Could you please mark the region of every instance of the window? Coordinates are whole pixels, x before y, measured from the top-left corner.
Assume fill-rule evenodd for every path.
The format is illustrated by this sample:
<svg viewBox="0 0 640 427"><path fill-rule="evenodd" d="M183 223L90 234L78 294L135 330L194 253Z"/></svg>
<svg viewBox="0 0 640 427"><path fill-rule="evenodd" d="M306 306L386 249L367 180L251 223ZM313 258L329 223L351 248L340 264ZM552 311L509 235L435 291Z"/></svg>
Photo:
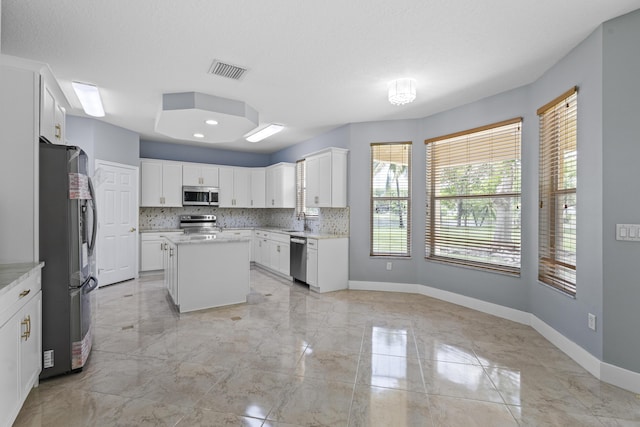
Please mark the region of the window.
<svg viewBox="0 0 640 427"><path fill-rule="evenodd" d="M577 173L577 88L575 87L538 110L539 120L540 153L539 166L539 258L538 277L540 281L573 296L576 292L576 195Z"/></svg>
<svg viewBox="0 0 640 427"><path fill-rule="evenodd" d="M306 208L306 175L305 160L303 159L296 162L296 214L299 218L303 214L308 217L319 216L319 208Z"/></svg>
<svg viewBox="0 0 640 427"><path fill-rule="evenodd" d="M425 246L427 259L474 267L511 274L519 274L521 258L521 227L520 218L521 182L521 160L520 155L522 118L506 121L432 139L426 140L426 225Z"/></svg>
<svg viewBox="0 0 640 427"><path fill-rule="evenodd" d="M371 143L371 184L370 227L371 236L370 256L376 256L410 257L410 210L411 190L410 179L411 143L406 141L401 143Z"/></svg>

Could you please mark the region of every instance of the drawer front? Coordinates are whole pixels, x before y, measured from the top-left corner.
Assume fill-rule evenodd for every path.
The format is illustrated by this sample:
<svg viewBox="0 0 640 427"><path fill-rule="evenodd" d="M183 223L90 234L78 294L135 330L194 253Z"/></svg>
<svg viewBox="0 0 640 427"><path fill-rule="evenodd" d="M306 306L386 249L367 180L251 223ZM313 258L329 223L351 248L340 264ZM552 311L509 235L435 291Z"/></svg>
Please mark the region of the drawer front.
<svg viewBox="0 0 640 427"><path fill-rule="evenodd" d="M183 234L183 232L175 231L176 232L173 231L169 232L160 232L144 233L140 233L141 239L143 241L145 241L162 240L163 236L179 235Z"/></svg>
<svg viewBox="0 0 640 427"><path fill-rule="evenodd" d="M289 243L290 241L290 235L286 234L276 233L270 233L270 239L277 242L284 243Z"/></svg>
<svg viewBox="0 0 640 427"><path fill-rule="evenodd" d="M36 273L32 274L20 283L12 288L4 295L0 299L0 327L3 324L28 301L40 291L41 287L41 273L39 269Z"/></svg>

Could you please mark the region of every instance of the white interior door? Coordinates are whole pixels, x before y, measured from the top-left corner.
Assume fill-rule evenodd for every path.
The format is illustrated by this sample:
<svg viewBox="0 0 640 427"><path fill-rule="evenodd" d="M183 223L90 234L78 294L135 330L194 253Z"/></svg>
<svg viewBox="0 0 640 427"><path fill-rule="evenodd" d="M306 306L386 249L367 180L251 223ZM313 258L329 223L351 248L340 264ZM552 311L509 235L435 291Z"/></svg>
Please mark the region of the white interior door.
<svg viewBox="0 0 640 427"><path fill-rule="evenodd" d="M96 159L95 166L94 184L97 192L98 226L97 254L96 259L98 284L103 286L135 278L137 273L138 233L138 168L133 166L104 161Z"/></svg>

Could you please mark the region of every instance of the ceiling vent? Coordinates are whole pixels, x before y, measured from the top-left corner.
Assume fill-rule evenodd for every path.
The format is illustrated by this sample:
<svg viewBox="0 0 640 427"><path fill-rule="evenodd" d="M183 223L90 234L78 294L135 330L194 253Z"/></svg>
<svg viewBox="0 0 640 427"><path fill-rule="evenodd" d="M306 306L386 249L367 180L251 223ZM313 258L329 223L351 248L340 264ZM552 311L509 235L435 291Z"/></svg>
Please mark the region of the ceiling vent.
<svg viewBox="0 0 640 427"><path fill-rule="evenodd" d="M240 80L248 69L244 68L219 61L220 60L215 60L209 70L209 73L215 75L236 80Z"/></svg>

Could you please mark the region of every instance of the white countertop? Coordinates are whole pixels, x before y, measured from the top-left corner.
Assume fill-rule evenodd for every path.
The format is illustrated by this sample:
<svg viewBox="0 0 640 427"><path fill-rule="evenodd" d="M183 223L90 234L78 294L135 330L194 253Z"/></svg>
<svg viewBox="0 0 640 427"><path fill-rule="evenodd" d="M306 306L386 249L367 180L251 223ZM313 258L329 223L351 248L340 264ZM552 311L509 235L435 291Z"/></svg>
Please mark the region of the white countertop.
<svg viewBox="0 0 640 427"><path fill-rule="evenodd" d="M235 242L243 241L244 242L251 242L251 238L237 236L225 235L222 233L218 233L214 234L203 235L199 234L192 234L170 235L164 237L172 243L177 245L188 244L213 244Z"/></svg>
<svg viewBox="0 0 640 427"><path fill-rule="evenodd" d="M242 227L240 228L223 228L223 235L218 237L220 240L224 235L224 231L245 230L260 230L268 232L272 232L294 236L304 237L314 239L324 239L349 238L349 234L339 234L317 233L283 229L278 227ZM182 229L166 228L161 229L141 229L139 233L152 233L175 232L182 232ZM171 236L172 240L177 236ZM196 241L191 242L196 244Z"/></svg>
<svg viewBox="0 0 640 427"><path fill-rule="evenodd" d="M32 262L30 263L0 264L0 295L7 291L31 275L44 266L44 262Z"/></svg>

